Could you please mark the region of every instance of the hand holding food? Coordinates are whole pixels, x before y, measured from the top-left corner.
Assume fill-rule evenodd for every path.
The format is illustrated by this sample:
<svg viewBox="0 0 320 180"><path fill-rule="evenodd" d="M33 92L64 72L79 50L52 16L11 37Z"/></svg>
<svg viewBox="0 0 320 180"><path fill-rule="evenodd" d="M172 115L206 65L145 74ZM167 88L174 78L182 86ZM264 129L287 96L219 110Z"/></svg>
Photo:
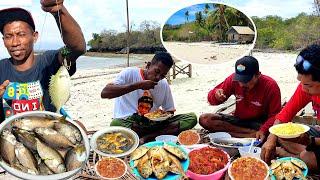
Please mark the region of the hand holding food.
<svg viewBox="0 0 320 180"><path fill-rule="evenodd" d="M221 101L221 102L226 100L227 97L226 96L224 93L224 90L222 89L217 89L215 94L215 98L219 101Z"/></svg>

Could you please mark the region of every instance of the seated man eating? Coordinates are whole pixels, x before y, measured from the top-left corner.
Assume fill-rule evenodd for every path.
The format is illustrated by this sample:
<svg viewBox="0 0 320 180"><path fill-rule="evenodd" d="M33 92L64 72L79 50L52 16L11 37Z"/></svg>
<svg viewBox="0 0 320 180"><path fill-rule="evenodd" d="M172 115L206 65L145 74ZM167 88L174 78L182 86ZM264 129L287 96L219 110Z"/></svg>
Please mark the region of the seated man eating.
<svg viewBox="0 0 320 180"><path fill-rule="evenodd" d="M114 118L110 125L113 126L122 126L130 128L137 132L140 138L140 143L142 143L153 140L156 136L164 134L177 134L185 130L193 128L197 123L197 118L194 113L182 114L171 117L163 121L151 121L143 116L147 113L157 111L161 107L162 111L174 114L175 108L170 87L165 78L173 63L171 55L165 52L156 53L151 62L147 63L146 67L143 69L133 67L124 69L116 78L112 83L106 85L106 86L101 93L101 97L110 99L115 98L114 114Z"/></svg>
<svg viewBox="0 0 320 180"><path fill-rule="evenodd" d="M235 66L235 72L228 77L221 83L208 93L208 102L212 105L218 105L226 101L231 95L235 95L236 99L236 107L235 111L232 115L219 113L207 113L200 116L199 122L202 127L212 132L223 131L230 133L233 137L254 137L263 141L267 133L269 128L274 123L274 116L281 110L281 103L280 90L276 82L271 77L261 74L258 62L253 56L246 56L236 61Z"/></svg>
<svg viewBox="0 0 320 180"><path fill-rule="evenodd" d="M299 111L309 103L312 102L312 106L318 120L320 119L320 45L314 44L303 49L297 57L295 67L298 74L297 78L300 82L296 90L291 98L286 105L276 117L275 124L290 122ZM287 156L300 158L306 163L310 171L314 171L319 172L320 164L320 126L310 126L310 130L298 138L290 139L283 139L271 134L269 135L267 140L262 147L261 157L264 161L268 162L275 157L275 155L282 157ZM277 142L279 146L277 148Z"/></svg>

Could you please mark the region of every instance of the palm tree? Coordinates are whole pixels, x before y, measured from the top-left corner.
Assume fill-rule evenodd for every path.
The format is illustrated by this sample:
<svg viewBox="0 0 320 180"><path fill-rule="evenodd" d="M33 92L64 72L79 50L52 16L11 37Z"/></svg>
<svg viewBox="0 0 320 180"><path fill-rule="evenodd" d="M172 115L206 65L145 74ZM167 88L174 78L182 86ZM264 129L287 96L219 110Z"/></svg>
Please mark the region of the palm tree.
<svg viewBox="0 0 320 180"><path fill-rule="evenodd" d="M316 10L317 15L320 16L320 0L314 0L314 3Z"/></svg>
<svg viewBox="0 0 320 180"><path fill-rule="evenodd" d="M196 22L201 26L203 25L203 16L201 11L195 13L196 18Z"/></svg>
<svg viewBox="0 0 320 180"><path fill-rule="evenodd" d="M128 0L126 0L126 6L127 20L127 50L126 48L127 52L127 67L131 66L130 65L129 58L130 49L129 45L130 33L129 17L128 4Z"/></svg>
<svg viewBox="0 0 320 180"><path fill-rule="evenodd" d="M210 8L209 4L205 4L204 14L205 12L206 16L208 13Z"/></svg>
<svg viewBox="0 0 320 180"><path fill-rule="evenodd" d="M185 13L186 21L187 22L189 22L189 13L188 9Z"/></svg>

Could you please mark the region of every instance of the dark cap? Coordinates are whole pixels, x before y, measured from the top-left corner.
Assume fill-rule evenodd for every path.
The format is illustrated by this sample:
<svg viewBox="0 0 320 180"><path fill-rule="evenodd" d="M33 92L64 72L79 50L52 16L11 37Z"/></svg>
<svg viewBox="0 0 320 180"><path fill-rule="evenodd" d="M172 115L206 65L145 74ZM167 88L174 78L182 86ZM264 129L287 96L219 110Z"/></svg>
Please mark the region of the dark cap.
<svg viewBox="0 0 320 180"><path fill-rule="evenodd" d="M20 8L10 8L6 9L0 10L0 30L3 35L3 29L6 24L15 21L23 21L30 25L30 26L35 32L35 26L34 21L32 17L30 12L24 9Z"/></svg>
<svg viewBox="0 0 320 180"><path fill-rule="evenodd" d="M259 65L257 59L251 56L244 56L244 57L236 61L235 66L235 73L234 80L239 81L243 83L246 83L250 81L253 77L253 76L259 72Z"/></svg>

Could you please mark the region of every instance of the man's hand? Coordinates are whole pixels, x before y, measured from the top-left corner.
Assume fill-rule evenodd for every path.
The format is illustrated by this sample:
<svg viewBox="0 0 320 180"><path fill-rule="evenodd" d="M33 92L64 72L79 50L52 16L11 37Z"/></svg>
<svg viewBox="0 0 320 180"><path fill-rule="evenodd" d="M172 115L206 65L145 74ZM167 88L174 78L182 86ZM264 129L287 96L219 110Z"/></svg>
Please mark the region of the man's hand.
<svg viewBox="0 0 320 180"><path fill-rule="evenodd" d="M154 89L154 85L155 86L159 83L149 80L144 80L140 82L138 82L138 89L146 90L153 89Z"/></svg>
<svg viewBox="0 0 320 180"><path fill-rule="evenodd" d="M262 142L264 141L265 137L265 133L264 132L259 130L258 132L257 130L255 137L256 135L256 139Z"/></svg>
<svg viewBox="0 0 320 180"><path fill-rule="evenodd" d="M221 102L225 101L227 97L226 96L224 93L223 89L217 89L215 93L215 97L217 100Z"/></svg>
<svg viewBox="0 0 320 180"><path fill-rule="evenodd" d="M44 10L42 11L53 13L55 13L62 9L63 5L63 1L65 0L41 0L40 2L42 7L40 7Z"/></svg>
<svg viewBox="0 0 320 180"><path fill-rule="evenodd" d="M1 99L3 95L6 89L6 88L9 84L9 80L7 80L3 82L0 86L0 97Z"/></svg>
<svg viewBox="0 0 320 180"><path fill-rule="evenodd" d="M261 159L267 163L270 163L271 160L275 158L276 148L276 141L277 137L274 135L270 134L270 136L275 136L273 137L269 137L267 141L263 144L261 152Z"/></svg>

